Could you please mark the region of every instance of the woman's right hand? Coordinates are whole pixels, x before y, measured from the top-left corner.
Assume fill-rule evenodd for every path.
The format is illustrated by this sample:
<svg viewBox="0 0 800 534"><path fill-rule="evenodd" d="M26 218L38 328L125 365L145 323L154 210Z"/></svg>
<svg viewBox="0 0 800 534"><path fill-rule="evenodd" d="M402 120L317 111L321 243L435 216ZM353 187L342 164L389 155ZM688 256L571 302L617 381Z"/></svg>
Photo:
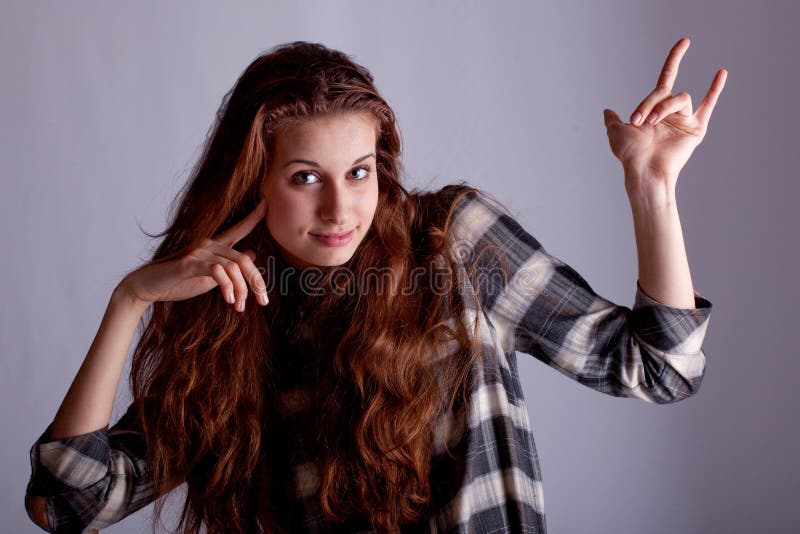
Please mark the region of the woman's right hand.
<svg viewBox="0 0 800 534"><path fill-rule="evenodd" d="M266 203L263 198L254 210L238 223L210 239L183 257L164 263L149 263L128 274L120 284L120 288L137 301L148 304L157 301L178 301L188 299L207 292L218 285L227 303L234 304L237 311L243 311L250 285L259 304L265 305L269 302L263 277L253 262L256 254L251 250L240 252L233 249L233 245L249 234L256 225L263 220L266 210Z"/></svg>

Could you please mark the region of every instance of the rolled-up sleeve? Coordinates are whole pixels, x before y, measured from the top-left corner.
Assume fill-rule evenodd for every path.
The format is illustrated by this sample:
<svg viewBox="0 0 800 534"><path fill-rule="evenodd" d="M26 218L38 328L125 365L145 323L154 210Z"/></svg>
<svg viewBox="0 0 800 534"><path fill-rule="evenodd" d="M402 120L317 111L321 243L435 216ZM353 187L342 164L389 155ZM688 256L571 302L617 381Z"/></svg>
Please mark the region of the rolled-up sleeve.
<svg viewBox="0 0 800 534"><path fill-rule="evenodd" d="M508 349L527 353L581 384L612 396L635 397L653 403L676 402L697 392L705 372L705 355L701 346L707 330L712 303L695 290L695 308L678 308L665 305L645 293L637 281L633 308L617 304L597 294L580 274L560 259L547 252L540 242L520 225L503 205L483 192L469 194L457 207L452 228L457 253L470 273L470 282L484 311Z"/></svg>
<svg viewBox="0 0 800 534"><path fill-rule="evenodd" d="M30 448L31 473L25 496L25 507L29 516L40 527L35 514L41 512L34 503L34 497L44 497L44 511L49 532L66 533L78 533L88 529L100 529L117 522L153 501L153 484L145 462L146 448L143 436L131 406L112 428L105 427L88 433L53 440L49 439L52 422Z"/></svg>

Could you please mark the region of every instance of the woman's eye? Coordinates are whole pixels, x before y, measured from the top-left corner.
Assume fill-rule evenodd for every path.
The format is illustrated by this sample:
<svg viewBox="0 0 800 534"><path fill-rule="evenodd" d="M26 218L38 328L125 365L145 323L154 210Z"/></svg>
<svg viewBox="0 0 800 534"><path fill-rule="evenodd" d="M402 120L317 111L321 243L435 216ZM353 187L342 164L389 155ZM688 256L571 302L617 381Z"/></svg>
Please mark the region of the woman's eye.
<svg viewBox="0 0 800 534"><path fill-rule="evenodd" d="M316 178L314 174L309 172L299 172L294 175L294 180L301 184L305 184L312 183L314 182L307 182L301 179L301 177L306 176L311 176Z"/></svg>
<svg viewBox="0 0 800 534"><path fill-rule="evenodd" d="M360 180L366 179L368 176L370 168L366 166L361 166L351 170L356 172L360 171L364 171L360 178Z"/></svg>

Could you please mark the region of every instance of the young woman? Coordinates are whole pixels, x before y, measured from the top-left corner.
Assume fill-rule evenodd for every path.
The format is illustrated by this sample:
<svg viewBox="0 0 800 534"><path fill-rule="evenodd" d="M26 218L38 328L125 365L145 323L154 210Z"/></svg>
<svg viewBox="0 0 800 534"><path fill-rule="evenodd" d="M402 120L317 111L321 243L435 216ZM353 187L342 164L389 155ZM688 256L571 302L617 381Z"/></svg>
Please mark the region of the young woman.
<svg viewBox="0 0 800 534"><path fill-rule="evenodd" d="M674 200L676 176L703 136L727 72L719 71L702 105L693 114L688 94L670 95L678 64L689 43L684 38L671 50L656 90L640 104L628 125L608 109L604 111L612 151L623 164L639 249L639 277L633 309L601 298L576 271L549 253L490 195L461 182L433 192L408 191L401 185L400 140L393 112L375 88L371 74L344 54L316 43L296 42L276 47L250 64L223 102L207 146L183 193L153 259L128 274L115 288L96 337L55 418L31 448L32 471L24 504L32 520L50 532L79 532L113 524L155 500L154 530L168 492L185 481L187 494L179 527L183 532L489 532L545 532L541 474L517 370L515 351L524 351L579 382L604 393L666 404L696 393L706 368L702 345L712 304L693 289ZM141 320L144 327L133 355L131 381L134 400L120 420L109 429L114 399L130 343Z"/></svg>

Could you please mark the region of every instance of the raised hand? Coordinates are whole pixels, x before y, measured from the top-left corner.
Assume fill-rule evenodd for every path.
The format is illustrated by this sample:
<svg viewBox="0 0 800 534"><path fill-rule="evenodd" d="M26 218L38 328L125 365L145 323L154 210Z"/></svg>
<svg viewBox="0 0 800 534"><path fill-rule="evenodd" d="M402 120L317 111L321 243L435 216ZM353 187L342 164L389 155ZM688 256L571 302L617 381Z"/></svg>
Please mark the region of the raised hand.
<svg viewBox="0 0 800 534"><path fill-rule="evenodd" d="M655 88L637 107L631 115L631 124L623 123L615 112L609 109L604 109L604 119L612 152L621 162L625 170L626 188L629 194L638 193L653 187L674 193L678 174L706 134L711 115L727 79L727 69L718 70L707 93L697 110L693 112L691 97L685 91L672 96L672 89L677 75L680 62L690 44L689 38L682 38L673 46L664 64Z"/></svg>
<svg viewBox="0 0 800 534"><path fill-rule="evenodd" d="M151 262L128 274L121 283L129 295L138 301L148 304L157 301L180 301L202 294L217 286L228 303L235 304L236 311L243 311L250 285L260 305L265 305L269 302L263 277L254 264L255 254L251 249L241 252L232 249L233 245L249 234L264 217L267 203L263 199L246 217L230 228L207 240L199 247L182 257L171 261L160 263Z"/></svg>

